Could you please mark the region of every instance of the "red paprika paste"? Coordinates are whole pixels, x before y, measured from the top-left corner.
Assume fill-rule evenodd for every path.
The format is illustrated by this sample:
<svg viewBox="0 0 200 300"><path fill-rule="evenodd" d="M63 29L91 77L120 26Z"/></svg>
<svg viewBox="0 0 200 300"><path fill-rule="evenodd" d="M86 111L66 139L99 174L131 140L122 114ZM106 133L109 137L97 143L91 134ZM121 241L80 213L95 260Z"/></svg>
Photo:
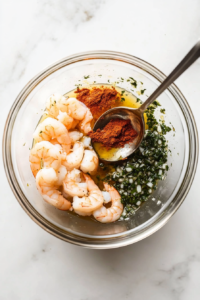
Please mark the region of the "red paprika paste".
<svg viewBox="0 0 200 300"><path fill-rule="evenodd" d="M94 118L96 119L106 111L111 108L116 104L117 100L120 100L120 95L116 90L114 87L110 88L102 86L102 88L99 88L95 87L91 89L86 89L88 88L79 89L79 87L75 93L77 94L76 99L84 103L89 109L90 107L91 113L92 113Z"/></svg>
<svg viewBox="0 0 200 300"><path fill-rule="evenodd" d="M131 124L130 120L125 120L121 119L117 118L119 119L112 119L102 130L98 129L97 130L96 132L91 131L89 134L93 142L98 142L104 145L107 149L114 148L120 148L124 147L125 144L132 142L137 135L138 135L136 131L133 128Z"/></svg>

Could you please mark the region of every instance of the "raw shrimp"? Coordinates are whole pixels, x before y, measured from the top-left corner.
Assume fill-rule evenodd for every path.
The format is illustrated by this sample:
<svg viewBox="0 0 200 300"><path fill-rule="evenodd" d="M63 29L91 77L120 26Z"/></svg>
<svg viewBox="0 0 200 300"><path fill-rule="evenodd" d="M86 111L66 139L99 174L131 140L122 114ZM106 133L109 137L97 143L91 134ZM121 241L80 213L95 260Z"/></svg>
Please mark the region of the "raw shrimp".
<svg viewBox="0 0 200 300"><path fill-rule="evenodd" d="M71 170L75 168L78 169L80 166L81 162L83 158L84 151L84 147L82 143L80 142L76 142L73 147L73 149L71 153L67 155L63 154L62 155L62 164L68 169L66 170Z"/></svg>
<svg viewBox="0 0 200 300"><path fill-rule="evenodd" d="M77 131L72 131L68 133L70 134L69 135L71 140L71 144L73 144L77 141L81 139L83 135L81 132Z"/></svg>
<svg viewBox="0 0 200 300"><path fill-rule="evenodd" d="M68 172L63 182L63 189L65 194L70 196L72 197L77 196L82 197L87 195L87 183L85 182L81 182L81 179L80 174L81 174L80 170L74 169L73 170Z"/></svg>
<svg viewBox="0 0 200 300"><path fill-rule="evenodd" d="M92 130L91 126L91 122L93 118L93 117L89 108L88 107L86 113L84 117L80 122L78 125L78 127L80 130L81 131L85 134L87 134Z"/></svg>
<svg viewBox="0 0 200 300"><path fill-rule="evenodd" d="M69 113L59 111L59 113L57 117L57 118L61 123L65 125L65 126L68 130L72 128L74 125L74 119L67 114Z"/></svg>
<svg viewBox="0 0 200 300"><path fill-rule="evenodd" d="M73 207L76 213L82 215L91 215L93 211L94 211L100 208L103 204L103 196L99 188L98 187L90 177L89 175L83 174L87 184L87 188L89 192L89 196L80 198L77 196L73 197Z"/></svg>
<svg viewBox="0 0 200 300"><path fill-rule="evenodd" d="M61 157L59 149L47 141L43 141L38 143L31 149L29 159L32 172L35 177L38 172L38 171L44 167L47 168L53 168L57 172L61 165Z"/></svg>
<svg viewBox="0 0 200 300"><path fill-rule="evenodd" d="M71 207L71 202L64 198L61 193L58 189L56 184L58 179L58 178L54 169L51 168L47 169L45 168L40 170L37 174L36 179L36 183L37 187L43 198L46 202L52 205L61 210L69 210Z"/></svg>
<svg viewBox="0 0 200 300"><path fill-rule="evenodd" d="M85 150L84 152L84 156L82 161L80 165L80 169L85 173L90 173L88 174L94 175L96 172L99 164L99 160L97 155L94 150Z"/></svg>
<svg viewBox="0 0 200 300"><path fill-rule="evenodd" d="M79 120L83 120L84 117L86 113L87 109L87 108L83 103L79 101L75 98L68 98L66 102L67 107L67 111L70 116L74 119Z"/></svg>
<svg viewBox="0 0 200 300"><path fill-rule="evenodd" d="M38 125L35 131L33 136L36 142L45 141L43 140L50 141L52 140L50 139L56 139L66 153L69 153L70 149L71 143L68 131L64 125L61 122L50 117L46 119L43 122Z"/></svg>
<svg viewBox="0 0 200 300"><path fill-rule="evenodd" d="M118 192L115 188L111 186L106 183L104 183L104 186L107 192L109 192L111 199L112 204L110 208L105 208L107 207L103 206L99 209L95 210L93 213L94 218L98 221L104 223L114 222L115 221L119 219L123 211L123 206L121 202L121 197Z"/></svg>
<svg viewBox="0 0 200 300"><path fill-rule="evenodd" d="M57 118L58 114L59 116L59 111L68 113L67 112L67 108L66 104L67 98L59 94L52 94L47 101L46 106L48 113L48 114L54 118Z"/></svg>

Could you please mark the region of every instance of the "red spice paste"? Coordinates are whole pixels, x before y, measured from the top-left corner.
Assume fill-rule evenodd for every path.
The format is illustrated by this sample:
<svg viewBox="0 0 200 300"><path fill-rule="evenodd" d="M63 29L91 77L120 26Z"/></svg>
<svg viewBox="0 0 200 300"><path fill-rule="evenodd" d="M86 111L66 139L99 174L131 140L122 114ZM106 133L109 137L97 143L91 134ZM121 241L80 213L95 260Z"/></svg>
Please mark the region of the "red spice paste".
<svg viewBox="0 0 200 300"><path fill-rule="evenodd" d="M97 130L96 132L91 131L89 134L93 142L98 142L104 145L107 149L114 148L120 148L124 147L125 144L132 142L137 135L138 135L136 131L133 128L131 124L130 120L125 120L121 119L117 118L119 119L112 119L102 130L98 129Z"/></svg>
<svg viewBox="0 0 200 300"><path fill-rule="evenodd" d="M82 89L77 88L77 91L74 92L77 94L76 98L80 101L84 103L89 109L90 107L91 113L92 113L94 118L97 119L103 113L109 109L113 107L117 100L120 100L120 95L116 90L114 87L110 88L102 86L102 88L97 88L95 87L91 89L84 88Z"/></svg>

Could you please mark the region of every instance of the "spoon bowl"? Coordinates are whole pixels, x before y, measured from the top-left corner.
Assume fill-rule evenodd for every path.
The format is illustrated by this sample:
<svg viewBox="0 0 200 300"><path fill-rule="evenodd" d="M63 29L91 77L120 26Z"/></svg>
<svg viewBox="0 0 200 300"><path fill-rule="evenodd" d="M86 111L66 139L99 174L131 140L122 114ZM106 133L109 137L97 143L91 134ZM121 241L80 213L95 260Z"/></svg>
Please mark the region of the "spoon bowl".
<svg viewBox="0 0 200 300"><path fill-rule="evenodd" d="M96 122L94 126L93 131L95 131L98 129L102 130L111 120L112 119L122 119L126 120L129 119L133 128L135 129L138 135L137 135L131 143L127 144L122 148L116 149L112 156L108 155L108 157L102 157L100 152L97 151L95 143L92 143L92 145L101 160L111 162L125 159L135 151L140 145L142 141L144 134L145 129L145 125L143 113L140 112L140 109L136 109L122 106L124 107L119 107L113 108L107 111L103 114L100 117Z"/></svg>
<svg viewBox="0 0 200 300"><path fill-rule="evenodd" d="M141 143L144 136L145 128L144 117L143 115L145 111L159 96L164 91L183 73L199 58L200 54L200 42L199 40L178 65L170 74L150 96L140 107L136 109L125 107L119 107L111 109L106 112L97 120L93 129L95 132L98 128L103 129L108 122L112 119L115 118L130 119L133 128L137 131L138 135L133 141L133 142L125 145L124 148L116 149L114 155L102 158L100 154L95 147L95 144L93 147L97 153L100 159L108 161L116 161L127 158L131 154L138 148Z"/></svg>

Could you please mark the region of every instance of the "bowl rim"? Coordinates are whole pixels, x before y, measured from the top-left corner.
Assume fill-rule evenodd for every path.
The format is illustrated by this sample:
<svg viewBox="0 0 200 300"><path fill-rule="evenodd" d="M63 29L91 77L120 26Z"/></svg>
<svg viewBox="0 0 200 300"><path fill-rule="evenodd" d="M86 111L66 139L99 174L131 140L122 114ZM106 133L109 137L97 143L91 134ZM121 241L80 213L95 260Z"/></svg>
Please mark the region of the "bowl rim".
<svg viewBox="0 0 200 300"><path fill-rule="evenodd" d="M27 97L36 86L47 77L56 71L68 65L85 60L100 59L107 59L124 62L141 68L136 63L143 64L143 70L161 82L166 76L165 74L151 64L135 56L121 52L102 50L96 50L77 53L66 57L52 64L44 69L31 79L24 87L18 95L11 107L5 123L2 145L2 152L4 168L9 184L13 193L21 206L33 221L37 223L42 228L56 237L76 245L94 249L110 249L125 246L139 241L149 236L166 224L171 217L178 209L183 202L189 191L191 186L197 169L199 149L198 132L195 120L191 109L186 99L177 86L174 83L167 89L173 96L175 92L180 97L184 104L191 120L191 124L193 128L193 137L194 148L192 160L193 169L190 173L189 181L186 188L181 192L181 188L184 183L185 175L181 185L175 196L180 192L178 204L174 205L164 218L161 216L151 224L151 226L143 229L137 235L129 236L125 235L120 237L109 237L104 239L90 238L90 239L70 233L60 228L48 221L35 210L24 195L19 185L16 187L14 180L18 183L15 176L12 164L11 151L11 139L13 126L18 112L20 108ZM156 77L152 72L156 73ZM26 201L22 198L26 198Z"/></svg>

